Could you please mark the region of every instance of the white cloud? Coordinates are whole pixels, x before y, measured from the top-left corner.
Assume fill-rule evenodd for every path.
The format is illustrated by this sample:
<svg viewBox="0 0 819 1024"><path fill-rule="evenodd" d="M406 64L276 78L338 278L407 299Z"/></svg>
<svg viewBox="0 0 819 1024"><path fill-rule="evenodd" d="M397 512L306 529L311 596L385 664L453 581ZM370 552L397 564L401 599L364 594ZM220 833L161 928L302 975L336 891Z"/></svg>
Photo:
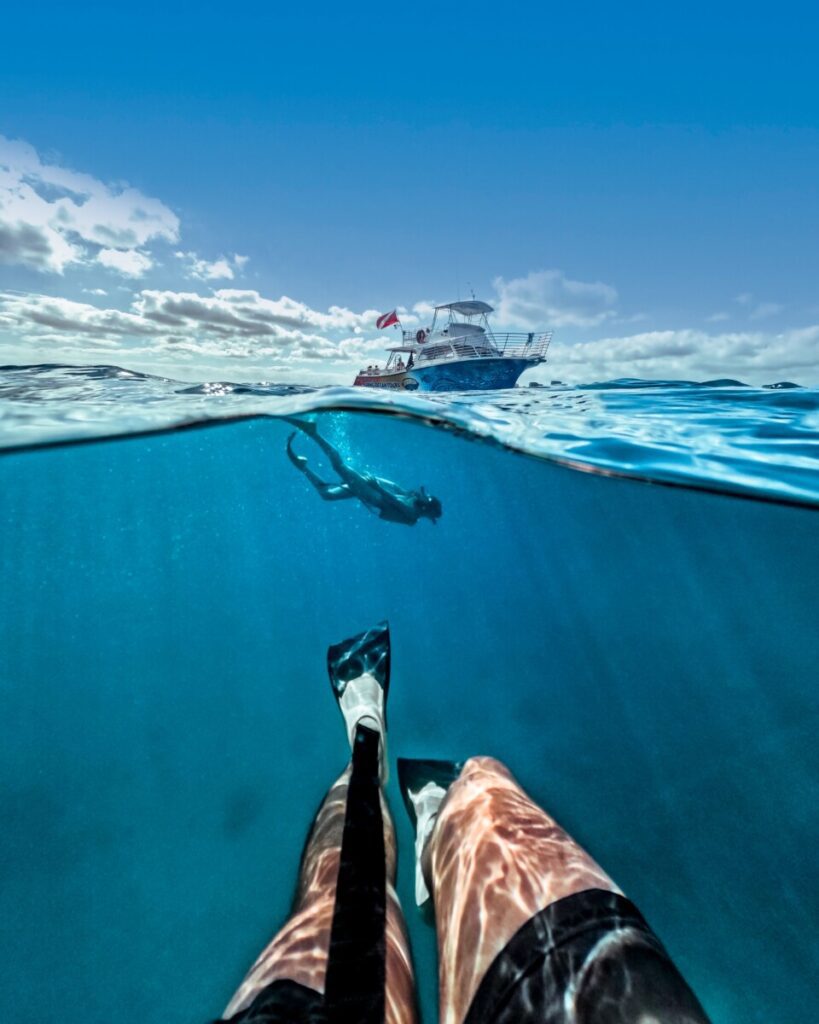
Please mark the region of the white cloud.
<svg viewBox="0 0 819 1024"><path fill-rule="evenodd" d="M67 264L81 261L83 254L81 249L67 241L66 237L47 223L25 223L24 216L34 218L34 207L39 205L39 200L12 203L2 193L2 183L0 183L0 263L25 265L40 271L52 271L61 273ZM41 206L35 213L42 215L43 211ZM19 209L26 204L26 210Z"/></svg>
<svg viewBox="0 0 819 1024"><path fill-rule="evenodd" d="M27 340L47 338L58 344L68 341L94 344L112 342L123 338L159 335L159 328L133 313L112 309L102 309L92 305L63 298L32 294L21 295L7 293L0 295L0 326L13 329L18 336Z"/></svg>
<svg viewBox="0 0 819 1024"><path fill-rule="evenodd" d="M35 294L0 293L0 328L26 343L49 347L58 352L140 340L160 363L171 355L175 357L263 358L273 364L296 364L307 361L347 360L364 344L354 333L374 321L374 310L359 314L335 305L323 313L287 297L267 300L254 291L220 290L211 295L143 289L133 299L129 310L103 309L92 304ZM359 343L358 349L344 347L347 341ZM383 341L377 340L373 347L383 348Z"/></svg>
<svg viewBox="0 0 819 1024"><path fill-rule="evenodd" d="M615 304L617 299L617 289L600 282L582 282L569 279L559 270L532 271L528 276L507 281L499 276L493 282L496 298L488 297L495 310L495 323L500 326L534 327L593 326L607 320L616 318ZM437 303L429 300L422 300L412 304L410 312L404 306L398 309L402 322L409 325L419 322L430 323ZM646 315L638 313L626 318L619 318L621 322L644 320Z"/></svg>
<svg viewBox="0 0 819 1024"><path fill-rule="evenodd" d="M372 310L359 314L338 306L331 306L326 313L314 310L304 304L284 296L275 300L263 297L256 290L220 289L209 295L187 292L143 290L135 306L144 317L178 327L185 325L210 330L227 330L246 337L266 337L286 330L303 331L337 331L350 332L358 328L371 327L378 313Z"/></svg>
<svg viewBox="0 0 819 1024"><path fill-rule="evenodd" d="M706 321L715 323L718 322L724 322L730 319L730 315L726 312L716 312L706 318Z"/></svg>
<svg viewBox="0 0 819 1024"><path fill-rule="evenodd" d="M582 282L569 279L559 270L534 271L524 277L507 281L500 276L492 282L497 293L497 319L499 324L531 327L596 326L615 315L614 305L618 298L616 288L600 282Z"/></svg>
<svg viewBox="0 0 819 1024"><path fill-rule="evenodd" d="M359 337L343 339L338 345L337 354L340 358L349 359L353 362L359 361L363 362L384 361L385 357L385 346L391 339L386 340L382 337L365 338Z"/></svg>
<svg viewBox="0 0 819 1024"><path fill-rule="evenodd" d="M696 329L653 331L628 336L610 337L568 345L553 342L549 362L551 374L579 381L602 380L629 377L648 379L680 379L699 380L728 377L752 383L763 383L788 377L800 383L813 383L819 375L819 324L775 333L739 331L712 334Z"/></svg>
<svg viewBox="0 0 819 1024"><path fill-rule="evenodd" d="M102 249L98 254L97 259L99 263L107 268L112 269L126 276L137 278L143 276L153 265L153 261L150 256L137 250Z"/></svg>
<svg viewBox="0 0 819 1024"><path fill-rule="evenodd" d="M415 303L412 307L412 313L408 314L402 306L399 310L402 320L409 322L417 322L418 320L430 322L435 310L435 303L428 300L423 300Z"/></svg>
<svg viewBox="0 0 819 1024"><path fill-rule="evenodd" d="M200 280L233 280L236 273L241 271L248 261L249 257L235 254L229 257L220 256L216 261L208 261L199 257L195 252L187 252L177 251L174 255L185 263L188 277Z"/></svg>
<svg viewBox="0 0 819 1024"><path fill-rule="evenodd" d="M42 160L32 146L0 136L0 262L23 265L42 271L61 273L69 266L92 263L100 250L132 251L158 240L174 242L178 239L179 221L175 214L158 199L151 198L126 185L108 185L89 175L76 172Z"/></svg>

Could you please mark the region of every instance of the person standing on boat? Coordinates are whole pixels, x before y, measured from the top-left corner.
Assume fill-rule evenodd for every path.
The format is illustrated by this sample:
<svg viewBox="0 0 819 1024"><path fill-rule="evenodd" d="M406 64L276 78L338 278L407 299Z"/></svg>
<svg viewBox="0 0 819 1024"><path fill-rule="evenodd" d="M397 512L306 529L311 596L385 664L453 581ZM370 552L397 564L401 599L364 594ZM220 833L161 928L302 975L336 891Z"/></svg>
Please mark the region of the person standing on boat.
<svg viewBox="0 0 819 1024"><path fill-rule="evenodd" d="M465 762L398 760L399 783L416 832L416 902L432 901L437 928L441 1024L707 1024L705 1012L640 913L592 857L522 790L506 767L489 757L474 757ZM395 884L397 858L395 832L383 790L387 778L386 713L391 657L388 625L383 624L328 649L328 671L352 753L350 762L330 789L313 822L303 854L292 916L251 967L218 1024L416 1024L418 1018L411 955Z"/></svg>
<svg viewBox="0 0 819 1024"><path fill-rule="evenodd" d="M415 490L407 490L389 480L355 470L345 462L337 450L321 435L313 422L294 418L287 418L318 445L328 458L333 469L341 480L335 484L322 481L308 466L307 458L296 454L293 449L293 441L296 436L295 432L289 436L286 448L289 459L327 502L355 498L382 519L410 526L415 524L422 518L429 518L434 525L442 513L442 505L439 499L427 493L423 486Z"/></svg>

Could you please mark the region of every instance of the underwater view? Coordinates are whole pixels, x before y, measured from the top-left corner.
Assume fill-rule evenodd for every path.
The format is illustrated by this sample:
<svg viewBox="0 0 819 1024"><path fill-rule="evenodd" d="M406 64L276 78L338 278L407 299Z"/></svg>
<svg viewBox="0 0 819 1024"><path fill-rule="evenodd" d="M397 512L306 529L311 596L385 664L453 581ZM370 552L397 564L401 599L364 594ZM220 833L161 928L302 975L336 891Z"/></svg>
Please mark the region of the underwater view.
<svg viewBox="0 0 819 1024"><path fill-rule="evenodd" d="M819 970L817 667L819 661L819 391L795 386L747 387L736 381L637 381L426 395L268 384L189 384L109 366L0 367L0 688L2 1020L201 1024L219 1016L257 953L287 917L309 822L349 755L327 680L327 646L388 619L392 638L389 757L456 759L487 753L505 762L529 794L582 843L644 912L715 1024L788 1024L805 1018ZM398 889L410 934L424 1022L437 1020L435 932L415 909L412 831L392 768L387 792L398 832Z"/></svg>

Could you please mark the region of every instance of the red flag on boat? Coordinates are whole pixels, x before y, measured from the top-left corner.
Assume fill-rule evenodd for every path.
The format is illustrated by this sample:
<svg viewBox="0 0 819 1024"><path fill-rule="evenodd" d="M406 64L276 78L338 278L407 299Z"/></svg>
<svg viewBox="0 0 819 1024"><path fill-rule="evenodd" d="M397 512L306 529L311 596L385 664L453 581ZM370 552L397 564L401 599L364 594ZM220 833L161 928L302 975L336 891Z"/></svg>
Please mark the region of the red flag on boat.
<svg viewBox="0 0 819 1024"><path fill-rule="evenodd" d="M396 310L394 310L381 316L377 320L377 329L383 329L399 323L399 319Z"/></svg>

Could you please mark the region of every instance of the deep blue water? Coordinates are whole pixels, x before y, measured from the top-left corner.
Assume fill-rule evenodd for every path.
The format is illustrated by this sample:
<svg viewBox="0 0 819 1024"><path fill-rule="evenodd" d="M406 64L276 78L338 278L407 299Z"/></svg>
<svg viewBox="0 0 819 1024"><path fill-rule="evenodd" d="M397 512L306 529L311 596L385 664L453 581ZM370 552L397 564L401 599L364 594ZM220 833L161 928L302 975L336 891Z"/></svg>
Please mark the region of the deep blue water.
<svg viewBox="0 0 819 1024"><path fill-rule="evenodd" d="M409 528L382 522L353 502L324 504L284 457L289 425L269 417L207 429L7 454L0 458L0 819L1 1020L32 1024L55 1019L95 1024L178 1021L199 1024L220 1012L248 965L286 916L305 833L323 793L346 760L345 738L323 666L327 645L387 617L393 634L390 755L462 757L485 752L504 759L529 791L582 841L644 911L717 1023L795 1022L809 1017L817 972L817 726L819 561L816 391L676 387L515 392L430 407L389 404L390 416L361 410L316 412L321 429L358 465L441 497L444 517ZM352 403L336 393L180 393L164 381L112 396L127 378L76 376L79 395L37 385L37 373L7 372L6 445L133 431L205 416L292 408ZM412 839L392 774L389 793L402 844L399 889L408 919L426 1020L435 1020L434 936L412 906ZM583 461L588 468L655 479L654 483L568 468L553 459ZM418 419L417 414L459 426L458 433ZM519 454L479 436L537 454Z"/></svg>

